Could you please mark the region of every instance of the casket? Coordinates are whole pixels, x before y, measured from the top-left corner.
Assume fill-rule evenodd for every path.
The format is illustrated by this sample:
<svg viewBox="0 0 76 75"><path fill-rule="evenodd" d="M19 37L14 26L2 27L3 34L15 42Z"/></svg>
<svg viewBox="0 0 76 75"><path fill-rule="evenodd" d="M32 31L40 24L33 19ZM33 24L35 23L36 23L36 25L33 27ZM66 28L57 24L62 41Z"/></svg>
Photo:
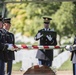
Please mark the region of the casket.
<svg viewBox="0 0 76 75"><path fill-rule="evenodd" d="M50 68L48 66L44 66L40 65L41 66L38 65L36 65L31 67L22 75L56 75L54 71Z"/></svg>

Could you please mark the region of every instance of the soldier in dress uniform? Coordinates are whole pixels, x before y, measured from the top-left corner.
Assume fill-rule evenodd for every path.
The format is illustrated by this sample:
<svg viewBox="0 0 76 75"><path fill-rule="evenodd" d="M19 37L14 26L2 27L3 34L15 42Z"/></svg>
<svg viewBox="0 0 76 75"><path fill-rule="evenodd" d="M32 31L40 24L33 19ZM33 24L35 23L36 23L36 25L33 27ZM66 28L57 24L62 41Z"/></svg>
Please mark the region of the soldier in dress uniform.
<svg viewBox="0 0 76 75"><path fill-rule="evenodd" d="M6 35L7 37L7 35L4 29L3 28L3 19L1 15L0 16L0 75L5 75L5 69L4 71L5 67L5 63L7 60L7 51L8 49L13 50L14 50L13 44L7 43Z"/></svg>
<svg viewBox="0 0 76 75"><path fill-rule="evenodd" d="M54 29L51 29L49 28L50 20L52 20L52 18L44 17L43 16L44 22L44 28L38 31L38 32L35 37L35 40L39 40L40 41L40 45L45 45L43 46L48 45L53 46L57 45L57 43L56 38L54 38L48 35L46 36L42 36L44 35L40 33L43 31L54 31ZM47 50L43 49L45 50L41 49L39 50L38 51L36 57L37 58L38 58L40 66L41 65L45 65L50 67L51 65L52 67L53 55L53 50Z"/></svg>
<svg viewBox="0 0 76 75"><path fill-rule="evenodd" d="M71 54L72 52L71 58L73 65L73 75L76 75L76 47L72 49L74 49L73 52L71 47ZM75 45L76 43L76 36L75 36L73 45Z"/></svg>
<svg viewBox="0 0 76 75"><path fill-rule="evenodd" d="M6 32L6 43L9 44L10 44L10 48L12 48L12 45L16 44L15 43L14 34L10 32L9 31L9 30L11 26L11 18L6 18L4 19L3 30L5 34ZM14 59L15 61L15 58L14 51L8 50L6 52L6 57L7 69L7 74L10 75L11 75L12 69L12 63Z"/></svg>
<svg viewBox="0 0 76 75"><path fill-rule="evenodd" d="M4 67L4 61L3 61L3 51L2 51L4 47L1 47L4 46L1 42L1 36L2 34L1 34L1 30L0 30L0 75L3 75L4 73L3 73L4 72L4 68L3 67ZM0 29L2 29L3 26L3 18L2 18L2 15L0 15ZM3 45L1 46L1 45ZM3 74L2 73L3 73Z"/></svg>

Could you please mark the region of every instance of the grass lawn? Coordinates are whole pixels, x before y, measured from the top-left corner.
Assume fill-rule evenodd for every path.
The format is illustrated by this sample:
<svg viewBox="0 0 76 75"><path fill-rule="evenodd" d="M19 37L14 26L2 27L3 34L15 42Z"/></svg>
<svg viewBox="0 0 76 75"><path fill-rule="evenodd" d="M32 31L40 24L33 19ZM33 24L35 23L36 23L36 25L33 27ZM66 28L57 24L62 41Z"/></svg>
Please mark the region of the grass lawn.
<svg viewBox="0 0 76 75"><path fill-rule="evenodd" d="M68 70L72 70L72 63L69 58L58 70L67 71Z"/></svg>
<svg viewBox="0 0 76 75"><path fill-rule="evenodd" d="M21 67L22 62L17 62L19 63L13 64L13 71L19 71Z"/></svg>

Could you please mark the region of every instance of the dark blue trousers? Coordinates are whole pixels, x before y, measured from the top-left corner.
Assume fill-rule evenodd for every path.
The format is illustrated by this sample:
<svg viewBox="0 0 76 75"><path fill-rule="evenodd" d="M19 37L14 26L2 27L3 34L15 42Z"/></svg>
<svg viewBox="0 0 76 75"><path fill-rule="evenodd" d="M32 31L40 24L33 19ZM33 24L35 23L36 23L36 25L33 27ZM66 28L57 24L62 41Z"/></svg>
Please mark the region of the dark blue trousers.
<svg viewBox="0 0 76 75"><path fill-rule="evenodd" d="M12 69L12 60L9 60L7 63L7 75L11 75Z"/></svg>
<svg viewBox="0 0 76 75"><path fill-rule="evenodd" d="M5 65L4 61L2 60L0 60L0 75L4 75L5 73L4 69Z"/></svg>
<svg viewBox="0 0 76 75"><path fill-rule="evenodd" d="M39 65L44 65L49 67L52 66L52 61L50 60L45 60L39 59Z"/></svg>
<svg viewBox="0 0 76 75"><path fill-rule="evenodd" d="M76 64L73 64L73 75L76 75Z"/></svg>

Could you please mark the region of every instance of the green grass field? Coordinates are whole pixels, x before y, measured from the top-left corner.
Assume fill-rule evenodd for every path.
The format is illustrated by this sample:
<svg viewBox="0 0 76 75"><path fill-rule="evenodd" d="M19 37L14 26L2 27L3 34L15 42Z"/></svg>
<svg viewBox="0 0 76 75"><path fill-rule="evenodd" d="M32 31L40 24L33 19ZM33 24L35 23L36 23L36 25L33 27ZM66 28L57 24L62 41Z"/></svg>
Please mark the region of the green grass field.
<svg viewBox="0 0 76 75"><path fill-rule="evenodd" d="M13 64L13 71L19 71L21 67L22 62L17 62L19 63Z"/></svg>
<svg viewBox="0 0 76 75"><path fill-rule="evenodd" d="M63 64L62 65L58 70L64 71L63 70L65 71L70 70L72 70L72 61L71 63L70 59L69 59Z"/></svg>

